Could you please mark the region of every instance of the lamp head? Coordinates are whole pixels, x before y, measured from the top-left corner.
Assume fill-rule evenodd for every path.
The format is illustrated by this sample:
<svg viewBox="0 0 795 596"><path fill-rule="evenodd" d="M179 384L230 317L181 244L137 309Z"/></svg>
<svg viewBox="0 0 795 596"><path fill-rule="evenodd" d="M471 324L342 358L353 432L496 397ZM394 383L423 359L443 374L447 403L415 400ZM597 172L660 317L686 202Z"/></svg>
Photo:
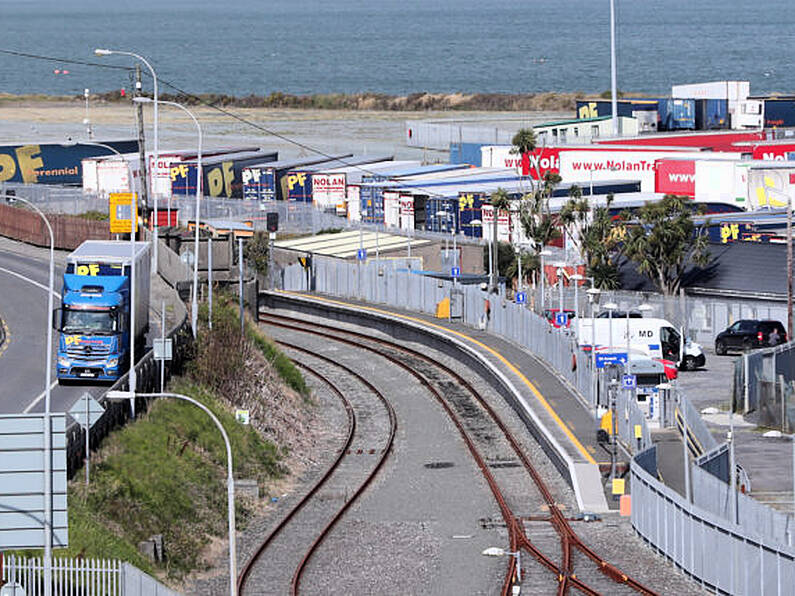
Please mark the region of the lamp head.
<svg viewBox="0 0 795 596"><path fill-rule="evenodd" d="M109 55L113 53L111 50L107 49L98 48L94 50L95 55L100 56L105 56Z"/></svg>

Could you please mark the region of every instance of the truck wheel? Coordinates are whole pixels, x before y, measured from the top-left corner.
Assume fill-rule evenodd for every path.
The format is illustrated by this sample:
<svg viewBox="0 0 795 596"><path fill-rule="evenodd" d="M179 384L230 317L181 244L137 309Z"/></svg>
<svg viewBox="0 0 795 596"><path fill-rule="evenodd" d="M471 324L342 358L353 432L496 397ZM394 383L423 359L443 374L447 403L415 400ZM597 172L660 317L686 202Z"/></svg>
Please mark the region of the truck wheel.
<svg viewBox="0 0 795 596"><path fill-rule="evenodd" d="M724 342L722 341L718 341L715 345L715 351L717 355L725 355L727 352L726 346Z"/></svg>
<svg viewBox="0 0 795 596"><path fill-rule="evenodd" d="M683 366L684 370L689 371L696 370L697 366L696 357L689 355L684 358Z"/></svg>

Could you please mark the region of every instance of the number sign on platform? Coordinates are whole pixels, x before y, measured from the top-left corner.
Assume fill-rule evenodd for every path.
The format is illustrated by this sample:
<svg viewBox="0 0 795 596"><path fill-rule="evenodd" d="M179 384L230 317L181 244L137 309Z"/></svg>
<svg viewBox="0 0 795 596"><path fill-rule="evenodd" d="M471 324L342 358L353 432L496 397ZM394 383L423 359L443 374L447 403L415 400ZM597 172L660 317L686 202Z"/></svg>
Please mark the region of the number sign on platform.
<svg viewBox="0 0 795 596"><path fill-rule="evenodd" d="M637 385L637 380L636 375L632 374L626 374L622 376L622 386L624 389L631 390L636 389Z"/></svg>
<svg viewBox="0 0 795 596"><path fill-rule="evenodd" d="M357 259L360 261L365 261L367 257L367 253L366 249L362 248L361 248L357 250Z"/></svg>
<svg viewBox="0 0 795 596"><path fill-rule="evenodd" d="M451 269L451 277L456 278L460 277L461 271L460 272L460 267L454 267L452 268Z"/></svg>
<svg viewBox="0 0 795 596"><path fill-rule="evenodd" d="M568 313L564 312L555 312L555 325L559 327L565 327L568 323Z"/></svg>
<svg viewBox="0 0 795 596"><path fill-rule="evenodd" d="M526 293L524 292L517 292L516 297L516 303L521 304L525 304L526 302Z"/></svg>

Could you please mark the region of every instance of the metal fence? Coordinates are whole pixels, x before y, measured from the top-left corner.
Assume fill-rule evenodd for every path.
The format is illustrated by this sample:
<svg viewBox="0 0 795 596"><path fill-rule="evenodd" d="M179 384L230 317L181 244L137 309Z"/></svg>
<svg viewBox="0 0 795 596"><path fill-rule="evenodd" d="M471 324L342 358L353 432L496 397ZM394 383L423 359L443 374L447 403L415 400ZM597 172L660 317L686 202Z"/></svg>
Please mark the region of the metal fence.
<svg viewBox="0 0 795 596"><path fill-rule="evenodd" d="M169 589L131 564L113 559L78 559L57 558L53 560L53 576L52 594L59 596L179 596L179 593ZM40 596L44 594L43 563L42 558L30 558L11 555L5 558L2 567L2 580L7 583L20 585L27 596Z"/></svg>
<svg viewBox="0 0 795 596"><path fill-rule="evenodd" d="M664 485L648 472L648 460L640 465L642 459L648 459L648 453L637 455L630 469L632 493L632 508L631 519L634 528L650 545L707 588L721 593L751 595L778 595L791 594L795 580L795 549L751 529L733 524L722 517L689 502L673 490Z"/></svg>
<svg viewBox="0 0 795 596"><path fill-rule="evenodd" d="M474 327L480 327L517 343L540 357L575 393L590 409L595 410L596 396L590 360L577 351L576 344L568 331L553 328L548 322L524 306L507 300L504 294L490 294L479 286L463 285L422 275L402 267L402 261L370 261L358 264L332 259L316 257L312 262L311 276L298 263L285 268L283 274L284 289L314 291L431 314L436 314L439 303L446 299L451 301L451 317Z"/></svg>
<svg viewBox="0 0 795 596"><path fill-rule="evenodd" d="M793 387L795 383L795 341L778 346L754 351L735 361L734 408L746 414L756 411L760 425L779 429L783 432L791 432L795 427L795 391Z"/></svg>
<svg viewBox="0 0 795 596"><path fill-rule="evenodd" d="M637 309L642 303L652 308L642 316L666 319L676 326L684 328L685 335L695 341L711 347L717 335L739 319L771 319L786 322L786 301L772 297L747 298L707 296L695 293L684 293L679 296L669 297L653 292L617 291L601 291L599 303L594 308L598 314L604 305L613 301L621 311ZM585 285L576 293L572 287L564 286L562 293L564 309L576 310L580 317L590 316L591 312ZM561 294L559 287L546 285L544 289L544 308L560 308ZM536 288L534 303L540 310L540 288Z"/></svg>

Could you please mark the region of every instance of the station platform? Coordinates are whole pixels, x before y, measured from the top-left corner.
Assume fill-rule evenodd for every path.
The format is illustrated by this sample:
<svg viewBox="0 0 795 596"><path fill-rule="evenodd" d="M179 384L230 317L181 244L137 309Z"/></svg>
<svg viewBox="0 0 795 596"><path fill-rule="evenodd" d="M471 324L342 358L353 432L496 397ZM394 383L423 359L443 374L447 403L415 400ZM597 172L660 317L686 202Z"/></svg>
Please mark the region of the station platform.
<svg viewBox="0 0 795 596"><path fill-rule="evenodd" d="M292 303L302 308L312 305L316 308L326 309L358 316L375 317L412 326L445 338L477 353L479 358L504 378L516 393L518 403L530 411L532 420L549 444L566 463L580 510L598 513L618 508L618 500L606 492L607 478L611 465L610 446L597 443L597 425L586 403L575 393L546 365L526 349L487 330L475 329L456 321L450 321L421 313L314 294L273 291L263 293L281 305ZM620 474L628 468L628 457L619 450L617 464Z"/></svg>

